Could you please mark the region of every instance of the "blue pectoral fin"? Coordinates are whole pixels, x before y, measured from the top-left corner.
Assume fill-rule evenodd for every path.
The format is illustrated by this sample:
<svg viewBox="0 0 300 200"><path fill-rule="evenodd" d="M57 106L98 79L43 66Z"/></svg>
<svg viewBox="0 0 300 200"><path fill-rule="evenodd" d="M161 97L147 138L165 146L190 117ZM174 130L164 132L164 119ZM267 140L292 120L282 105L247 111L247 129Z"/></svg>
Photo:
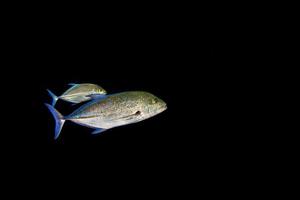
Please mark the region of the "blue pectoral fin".
<svg viewBox="0 0 300 200"><path fill-rule="evenodd" d="M98 134L103 132L107 130L108 129L97 128L99 129L95 129L92 133L94 136L94 134Z"/></svg>

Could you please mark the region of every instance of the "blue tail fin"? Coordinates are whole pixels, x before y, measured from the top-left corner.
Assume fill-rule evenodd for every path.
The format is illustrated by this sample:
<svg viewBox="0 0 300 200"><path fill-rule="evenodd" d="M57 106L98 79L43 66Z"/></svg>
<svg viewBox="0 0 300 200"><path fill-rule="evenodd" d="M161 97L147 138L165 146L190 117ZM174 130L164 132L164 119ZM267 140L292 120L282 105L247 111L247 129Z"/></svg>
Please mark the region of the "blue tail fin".
<svg viewBox="0 0 300 200"><path fill-rule="evenodd" d="M52 114L55 120L55 135L54 139L57 139L58 138L65 121L64 117L52 106L48 104L45 104L49 110Z"/></svg>
<svg viewBox="0 0 300 200"><path fill-rule="evenodd" d="M52 103L50 104L54 107L58 99L58 97L48 89L47 90L48 92L52 98Z"/></svg>

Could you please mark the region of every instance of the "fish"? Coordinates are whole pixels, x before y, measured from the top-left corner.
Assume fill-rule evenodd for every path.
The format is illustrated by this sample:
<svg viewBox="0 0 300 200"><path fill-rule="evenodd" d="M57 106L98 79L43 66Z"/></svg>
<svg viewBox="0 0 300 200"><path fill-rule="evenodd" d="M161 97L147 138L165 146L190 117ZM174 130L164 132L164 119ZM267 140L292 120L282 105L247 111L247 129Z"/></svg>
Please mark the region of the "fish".
<svg viewBox="0 0 300 200"><path fill-rule="evenodd" d="M60 96L56 96L53 92L48 89L47 90L51 97L52 97L52 101L51 105L54 106L58 100L59 99L76 104L87 101L91 99L92 98L87 95L97 94L102 95L106 95L107 93L103 88L98 85L94 84L86 83L79 84L71 83L67 85L70 85L71 87L61 95Z"/></svg>
<svg viewBox="0 0 300 200"><path fill-rule="evenodd" d="M98 134L112 128L125 125L139 122L154 116L166 110L168 105L161 99L157 97L150 93L142 91L128 91L104 96L98 95L93 95L92 100L88 102L81 106L70 114L66 116L64 116L51 105L46 103L45 104L54 117L55 123L55 130L54 139L58 138L65 121L71 121L77 124L91 128L95 129L91 134Z"/></svg>

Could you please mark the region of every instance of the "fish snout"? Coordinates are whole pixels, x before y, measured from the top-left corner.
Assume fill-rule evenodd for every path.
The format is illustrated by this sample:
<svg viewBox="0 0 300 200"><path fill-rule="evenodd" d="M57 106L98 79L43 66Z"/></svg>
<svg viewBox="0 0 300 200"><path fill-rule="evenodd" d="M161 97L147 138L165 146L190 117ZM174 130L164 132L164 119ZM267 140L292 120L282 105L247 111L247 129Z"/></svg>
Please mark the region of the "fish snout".
<svg viewBox="0 0 300 200"><path fill-rule="evenodd" d="M160 106L160 109L163 111L167 109L167 104L164 102L162 102Z"/></svg>

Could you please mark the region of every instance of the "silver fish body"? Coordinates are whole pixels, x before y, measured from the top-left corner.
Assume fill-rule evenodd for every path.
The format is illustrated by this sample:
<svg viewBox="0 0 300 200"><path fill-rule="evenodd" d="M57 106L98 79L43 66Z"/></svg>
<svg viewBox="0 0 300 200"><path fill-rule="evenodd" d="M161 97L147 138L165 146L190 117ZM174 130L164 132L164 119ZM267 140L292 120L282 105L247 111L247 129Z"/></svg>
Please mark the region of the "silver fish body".
<svg viewBox="0 0 300 200"><path fill-rule="evenodd" d="M54 106L56 103L58 99L59 99L76 104L79 103L87 101L91 99L92 98L88 96L90 95L97 94L105 95L107 93L106 92L101 86L94 84L86 83L82 83L84 84L68 84L72 86L60 96L57 96L54 94L49 90L48 91L51 96L53 100L52 102L52 106Z"/></svg>
<svg viewBox="0 0 300 200"><path fill-rule="evenodd" d="M52 109L50 105L47 105L50 110L55 118L55 113L63 125L64 120L69 120L78 124L92 128L96 129L95 133L98 133L108 129L120 126L138 122L149 118L158 114L164 111L167 107L165 102L152 94L147 92L139 91L132 91L128 92L124 92L107 96L103 98L96 99L80 107L72 113L66 117L62 117L54 108ZM56 138L57 138L59 134L58 130L60 131L61 128L56 128Z"/></svg>

